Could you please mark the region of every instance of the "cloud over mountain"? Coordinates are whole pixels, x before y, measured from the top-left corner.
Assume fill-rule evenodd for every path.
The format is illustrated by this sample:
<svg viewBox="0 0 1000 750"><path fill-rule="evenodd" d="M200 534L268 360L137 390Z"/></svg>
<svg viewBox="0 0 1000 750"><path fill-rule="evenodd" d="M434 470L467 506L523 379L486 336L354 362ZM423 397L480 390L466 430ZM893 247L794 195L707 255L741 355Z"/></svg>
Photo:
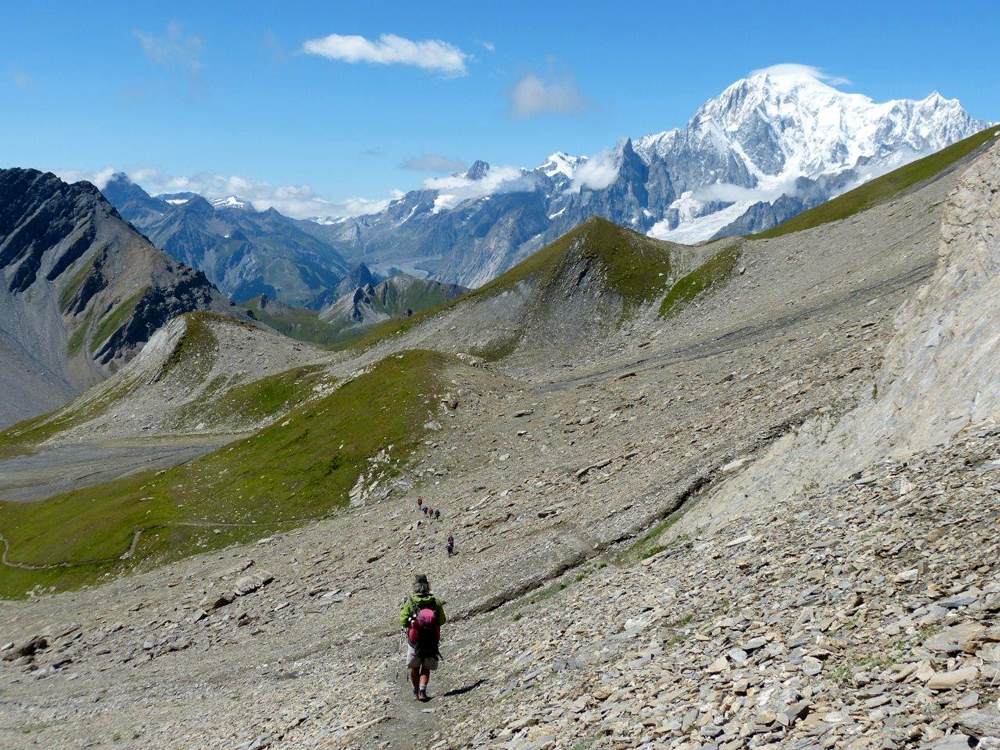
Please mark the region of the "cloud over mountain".
<svg viewBox="0 0 1000 750"><path fill-rule="evenodd" d="M338 201L330 200L319 194L308 184L294 185L273 185L265 181L247 178L237 175L202 173L189 176L167 174L157 169L139 168L132 170L125 170L131 180L145 188L150 194L186 192L195 192L210 200L235 196L250 202L258 210L274 208L283 214L296 218L346 216L357 216L379 212L387 206L390 199L376 200L359 197L351 197ZM115 173L123 171L113 166L94 171L57 170L57 174L69 183L87 179L101 189Z"/></svg>

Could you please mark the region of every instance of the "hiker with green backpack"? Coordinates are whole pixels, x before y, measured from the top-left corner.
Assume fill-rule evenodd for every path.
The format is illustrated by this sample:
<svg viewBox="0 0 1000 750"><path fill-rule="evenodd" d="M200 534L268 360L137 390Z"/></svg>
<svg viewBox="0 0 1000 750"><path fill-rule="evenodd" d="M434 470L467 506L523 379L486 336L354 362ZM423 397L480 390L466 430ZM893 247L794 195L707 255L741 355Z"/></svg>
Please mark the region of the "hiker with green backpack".
<svg viewBox="0 0 1000 750"><path fill-rule="evenodd" d="M404 603L399 618L400 627L404 629L408 642L406 661L406 665L409 670L415 700L424 702L428 700L427 693L430 672L437 669L439 660L440 626L447 622L442 603L437 601L431 593L427 576L422 574L415 577L414 592Z"/></svg>

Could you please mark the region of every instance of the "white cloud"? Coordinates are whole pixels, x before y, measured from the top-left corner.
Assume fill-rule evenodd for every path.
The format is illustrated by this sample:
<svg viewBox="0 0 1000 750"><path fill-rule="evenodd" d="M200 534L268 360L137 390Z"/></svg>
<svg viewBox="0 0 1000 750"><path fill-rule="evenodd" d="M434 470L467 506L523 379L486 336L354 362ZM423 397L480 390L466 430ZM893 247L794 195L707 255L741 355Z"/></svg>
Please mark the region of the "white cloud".
<svg viewBox="0 0 1000 750"><path fill-rule="evenodd" d="M622 150L620 146L613 149L606 149L588 158L579 164L574 171L571 185L566 189L566 193L578 193L583 188L598 190L606 188L617 178L622 162Z"/></svg>
<svg viewBox="0 0 1000 750"><path fill-rule="evenodd" d="M531 192L537 185L537 177L518 168L509 167L491 167L482 178L475 180L469 179L462 175L451 175L446 177L430 178L423 181L422 185L425 189L438 191L440 195L435 199L434 212L449 209L467 200L482 198L490 195L515 192Z"/></svg>
<svg viewBox="0 0 1000 750"><path fill-rule="evenodd" d="M467 74L466 61L470 56L454 45L440 40L413 41L393 34L383 34L376 40L370 40L362 36L331 34L325 37L306 41L302 48L304 52L350 63L393 64L409 65L436 71L453 76L461 76Z"/></svg>
<svg viewBox="0 0 1000 750"><path fill-rule="evenodd" d="M428 172L451 173L460 171L465 169L466 165L463 160L455 158L451 158L436 154L431 154L425 153L418 157L412 157L405 160L398 166L402 169L417 171Z"/></svg>
<svg viewBox="0 0 1000 750"><path fill-rule="evenodd" d="M495 43L488 41L481 41L480 43L482 47L491 53L495 53L496 49Z"/></svg>
<svg viewBox="0 0 1000 750"><path fill-rule="evenodd" d="M308 185L272 185L264 181L245 178L237 175L223 175L204 173L188 176L169 175L157 169L139 168L126 172L131 180L153 195L164 193L195 192L209 199L235 196L250 201L257 210L265 210L273 207L281 213L295 218L355 216L376 213L387 207L391 199L376 200L360 197L351 197L338 201L330 200L318 194ZM92 172L61 170L55 172L68 183L85 179L103 189L111 175L124 170L110 167ZM393 192L392 199L400 197L401 193Z"/></svg>
<svg viewBox="0 0 1000 750"><path fill-rule="evenodd" d="M728 183L715 183L699 188L692 193L692 198L704 203L717 201L731 203L753 203L761 201L772 202L784 194L792 195L796 193L796 176L790 176L782 180L771 184L750 188L740 186Z"/></svg>
<svg viewBox="0 0 1000 750"><path fill-rule="evenodd" d="M54 170L55 174L67 183L72 183L85 180L90 182L100 189L104 188L108 181L116 172L120 171L113 167L108 167L103 169L91 172L90 171L68 170Z"/></svg>
<svg viewBox="0 0 1000 750"><path fill-rule="evenodd" d="M133 31L134 36L138 39L145 55L153 64L167 68L177 69L195 76L200 75L203 67L200 56L203 50L203 43L199 36L191 35L185 36L181 24L172 20L167 27L166 33L162 35L137 30Z"/></svg>
<svg viewBox="0 0 1000 750"><path fill-rule="evenodd" d="M510 116L515 119L522 119L534 116L549 114L571 116L580 114L592 105L584 96L571 76L566 73L551 75L543 78L533 73L528 73L519 80L508 93Z"/></svg>
<svg viewBox="0 0 1000 750"><path fill-rule="evenodd" d="M829 74L817 67L801 64L783 63L751 71L750 76L763 75L797 77L806 77L825 82L833 86L847 85L851 83L849 79Z"/></svg>

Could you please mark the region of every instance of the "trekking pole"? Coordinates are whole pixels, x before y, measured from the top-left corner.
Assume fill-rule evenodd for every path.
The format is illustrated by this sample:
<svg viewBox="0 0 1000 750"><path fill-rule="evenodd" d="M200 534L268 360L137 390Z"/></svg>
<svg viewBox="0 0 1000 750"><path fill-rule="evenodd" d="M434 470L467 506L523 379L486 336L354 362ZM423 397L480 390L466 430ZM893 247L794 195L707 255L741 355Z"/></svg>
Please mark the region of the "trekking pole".
<svg viewBox="0 0 1000 750"><path fill-rule="evenodd" d="M406 656L408 652L407 650L408 642L406 636L405 631L401 629L400 634L401 651L400 660L403 666L403 681L408 684L409 672Z"/></svg>

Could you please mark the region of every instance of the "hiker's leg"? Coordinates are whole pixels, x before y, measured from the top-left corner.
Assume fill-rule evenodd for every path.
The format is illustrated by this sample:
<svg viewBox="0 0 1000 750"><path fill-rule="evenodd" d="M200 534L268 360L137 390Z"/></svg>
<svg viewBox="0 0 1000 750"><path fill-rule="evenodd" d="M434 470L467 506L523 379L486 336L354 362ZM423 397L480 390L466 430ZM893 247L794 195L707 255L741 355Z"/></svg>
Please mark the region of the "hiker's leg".
<svg viewBox="0 0 1000 750"><path fill-rule="evenodd" d="M420 689L426 690L429 681L430 671L428 668L424 667L420 670Z"/></svg>
<svg viewBox="0 0 1000 750"><path fill-rule="evenodd" d="M410 677L412 685L414 690L418 690L420 683L420 672L419 668L410 668Z"/></svg>

